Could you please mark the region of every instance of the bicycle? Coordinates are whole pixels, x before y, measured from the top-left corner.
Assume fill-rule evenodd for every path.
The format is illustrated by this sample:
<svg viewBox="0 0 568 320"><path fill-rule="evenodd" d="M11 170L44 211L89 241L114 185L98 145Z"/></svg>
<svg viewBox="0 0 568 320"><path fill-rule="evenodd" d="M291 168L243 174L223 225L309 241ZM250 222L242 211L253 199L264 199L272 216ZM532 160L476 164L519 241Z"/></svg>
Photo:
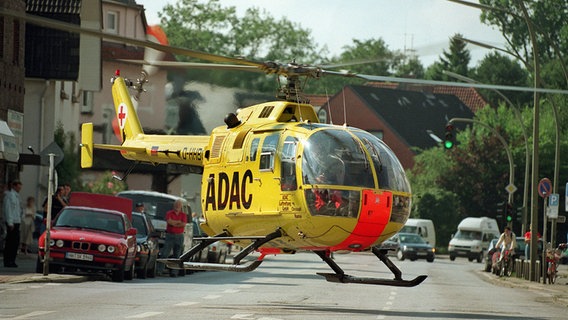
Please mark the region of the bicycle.
<svg viewBox="0 0 568 320"><path fill-rule="evenodd" d="M549 284L553 284L557 281L558 271L557 267L563 251L566 249L567 245L566 243L562 243L564 244L559 244L557 248L553 249L547 249L546 257L547 267L547 275L546 275Z"/></svg>

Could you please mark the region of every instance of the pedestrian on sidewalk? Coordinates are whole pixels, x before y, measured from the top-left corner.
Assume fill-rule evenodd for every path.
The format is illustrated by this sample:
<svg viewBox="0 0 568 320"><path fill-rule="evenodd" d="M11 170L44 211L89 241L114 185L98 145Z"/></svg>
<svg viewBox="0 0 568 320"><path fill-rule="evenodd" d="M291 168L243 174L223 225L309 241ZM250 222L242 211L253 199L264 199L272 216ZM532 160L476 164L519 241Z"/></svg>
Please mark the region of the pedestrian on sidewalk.
<svg viewBox="0 0 568 320"><path fill-rule="evenodd" d="M35 227L34 221L36 210L35 197L29 196L26 201L26 206L22 218L20 227L21 249L20 247L22 253L26 254L30 253L30 248L33 243L33 234Z"/></svg>
<svg viewBox="0 0 568 320"><path fill-rule="evenodd" d="M19 180L15 180L10 183L10 190L5 193L3 204L3 208L4 216L7 228L7 233L4 251L4 267L8 267L13 268L18 267L16 263L16 259L18 248L20 244L20 227L22 212L21 202L19 193L23 184Z"/></svg>
<svg viewBox="0 0 568 320"><path fill-rule="evenodd" d="M173 250L173 255L175 258L179 258L182 252L185 226L188 220L187 213L182 212L182 201L178 198L173 205L173 209L167 212L165 218L167 222L166 235L164 246L160 252L160 258L168 258ZM158 275L163 272L164 265L160 263L158 266ZM175 277L178 275L177 270L170 270L170 276Z"/></svg>

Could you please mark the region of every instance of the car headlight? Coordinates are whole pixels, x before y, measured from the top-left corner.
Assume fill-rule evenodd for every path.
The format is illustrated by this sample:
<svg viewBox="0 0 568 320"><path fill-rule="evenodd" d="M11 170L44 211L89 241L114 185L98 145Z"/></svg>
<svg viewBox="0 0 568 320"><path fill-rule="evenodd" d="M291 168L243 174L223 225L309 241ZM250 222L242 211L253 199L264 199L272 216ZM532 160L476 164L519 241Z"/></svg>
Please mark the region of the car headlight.
<svg viewBox="0 0 568 320"><path fill-rule="evenodd" d="M100 252L104 252L106 249L106 245L102 244L100 244L98 245L98 249Z"/></svg>
<svg viewBox="0 0 568 320"><path fill-rule="evenodd" d="M110 253L114 253L116 250L117 249L113 246L108 246L107 251Z"/></svg>
<svg viewBox="0 0 568 320"><path fill-rule="evenodd" d="M49 245L52 246L56 245L55 244L55 240L51 239L50 240Z"/></svg>
<svg viewBox="0 0 568 320"><path fill-rule="evenodd" d="M431 248L431 252L434 253L435 253L436 249L435 248Z"/></svg>
<svg viewBox="0 0 568 320"><path fill-rule="evenodd" d="M62 248L64 245L64 241L60 239L58 240L56 240L55 245L56 246L59 248Z"/></svg>

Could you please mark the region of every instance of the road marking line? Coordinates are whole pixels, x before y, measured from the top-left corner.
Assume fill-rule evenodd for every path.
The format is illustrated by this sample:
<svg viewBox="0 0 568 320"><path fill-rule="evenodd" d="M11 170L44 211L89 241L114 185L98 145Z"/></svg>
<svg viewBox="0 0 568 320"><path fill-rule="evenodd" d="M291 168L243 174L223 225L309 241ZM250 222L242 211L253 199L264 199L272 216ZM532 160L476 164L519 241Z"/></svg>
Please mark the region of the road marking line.
<svg viewBox="0 0 568 320"><path fill-rule="evenodd" d="M207 295L201 298L206 299L217 299L223 296L219 295Z"/></svg>
<svg viewBox="0 0 568 320"><path fill-rule="evenodd" d="M183 302L175 304L173 305L176 306L189 306L199 304L199 302L193 301L189 301L187 302Z"/></svg>
<svg viewBox="0 0 568 320"><path fill-rule="evenodd" d="M26 314L11 318L14 319L27 319L41 316L56 312L57 311L35 311Z"/></svg>
<svg viewBox="0 0 568 320"><path fill-rule="evenodd" d="M138 319L151 317L159 315L165 313L163 312L145 312L143 313L126 317L128 319Z"/></svg>

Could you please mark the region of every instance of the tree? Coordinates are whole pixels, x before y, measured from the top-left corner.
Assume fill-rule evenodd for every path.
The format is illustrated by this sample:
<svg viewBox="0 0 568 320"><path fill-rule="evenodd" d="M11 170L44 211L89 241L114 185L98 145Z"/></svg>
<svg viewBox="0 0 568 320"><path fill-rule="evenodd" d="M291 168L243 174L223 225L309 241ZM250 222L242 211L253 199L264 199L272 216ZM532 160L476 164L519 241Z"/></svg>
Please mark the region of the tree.
<svg viewBox="0 0 568 320"><path fill-rule="evenodd" d="M543 82L548 85L555 84L555 88L565 88L568 82L568 69L566 65L567 59L565 54L568 50L568 25L564 22L568 21L568 1L528 1L506 0L480 0L480 3L497 9L494 10L482 10L481 21L487 24L497 26L508 43L507 48L522 61L529 72L534 72L533 51L531 37L523 11L524 7L528 14L528 22L532 25L535 35L538 54L538 62L542 67ZM547 67L552 63L556 68Z"/></svg>
<svg viewBox="0 0 568 320"><path fill-rule="evenodd" d="M63 160L55 168L57 172L59 184L64 183L69 183L73 190L81 190L80 169L80 162L78 150L76 148L77 145L74 132L65 133L61 122L58 122L54 135L54 142L63 150L64 156Z"/></svg>
<svg viewBox="0 0 568 320"><path fill-rule="evenodd" d="M210 0L205 3L195 0L182 0L174 4L167 4L159 14L162 25L171 45L214 54L235 57L244 57L251 60L288 62L293 60L303 63L313 63L317 57L322 56L324 52L317 49L317 45L310 35L310 31L302 28L297 24L285 19L277 20L270 16L266 11L255 8L248 9L243 17L237 17L235 7L222 7L218 0ZM253 88L259 91L273 91L274 85L267 80L265 75L236 71L191 70L187 72L190 78L231 87ZM181 60L189 61L189 57L177 57Z"/></svg>
<svg viewBox="0 0 568 320"><path fill-rule="evenodd" d="M529 81L529 73L517 62L508 57L497 52L491 52L484 57L477 67L472 70L474 79L482 83L488 83L500 85L523 86L530 86ZM500 93L504 95L517 106L525 105L532 102L533 95L529 92L520 92L504 91ZM493 91L489 90L480 90L491 105L496 106L502 103L506 103L502 97Z"/></svg>
<svg viewBox="0 0 568 320"><path fill-rule="evenodd" d="M458 33L453 36L450 40L449 52L444 50L439 62L436 62L427 69L426 74L426 78L433 80L442 80L447 81L452 80L442 72L444 71L450 71L461 75L468 76L469 72L469 68L468 66L471 60L471 56L469 52L466 48L466 43L462 40L463 36Z"/></svg>

